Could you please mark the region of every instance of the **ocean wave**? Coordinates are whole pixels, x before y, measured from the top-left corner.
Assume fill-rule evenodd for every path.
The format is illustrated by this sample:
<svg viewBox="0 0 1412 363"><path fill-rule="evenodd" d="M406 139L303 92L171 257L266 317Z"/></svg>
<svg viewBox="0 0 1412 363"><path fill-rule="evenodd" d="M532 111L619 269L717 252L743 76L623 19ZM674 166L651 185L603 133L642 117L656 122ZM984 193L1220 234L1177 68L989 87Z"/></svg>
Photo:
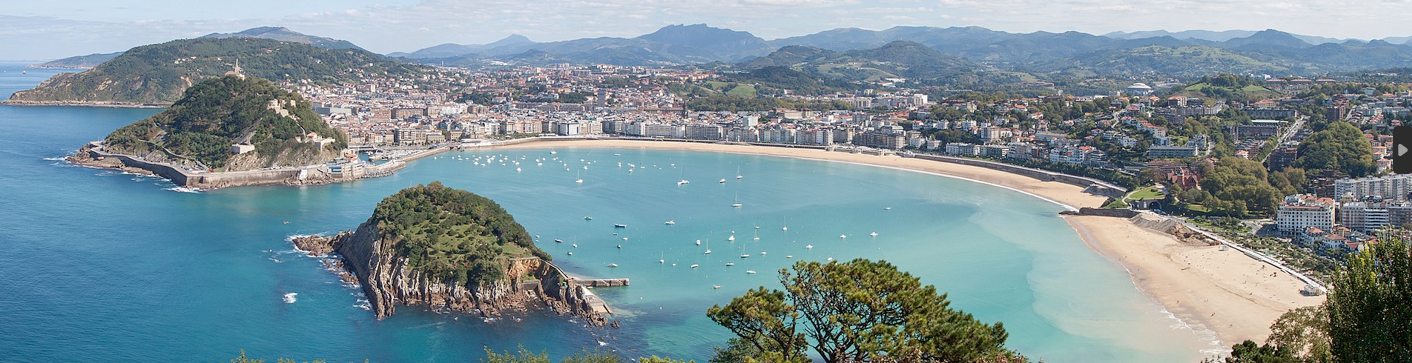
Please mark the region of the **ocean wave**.
<svg viewBox="0 0 1412 363"><path fill-rule="evenodd" d="M352 306L357 307L366 311L371 311L371 306L369 301L365 299L357 299L356 302L358 303Z"/></svg>
<svg viewBox="0 0 1412 363"><path fill-rule="evenodd" d="M42 158L43 160L50 161L66 161L67 156L63 156L61 157L46 157Z"/></svg>
<svg viewBox="0 0 1412 363"><path fill-rule="evenodd" d="M299 249L295 247L288 250L275 251L271 250L269 251L274 253L283 255L284 254L307 254L307 251L303 251Z"/></svg>
<svg viewBox="0 0 1412 363"><path fill-rule="evenodd" d="M1189 331L1198 337L1199 340L1214 348L1202 349L1203 356L1219 355L1229 353L1230 349L1221 341L1218 335L1215 331L1204 324L1198 323L1190 323L1182 319L1175 314L1164 308L1160 308L1159 313L1163 314L1167 318L1175 322L1168 326L1173 330L1184 330Z"/></svg>
<svg viewBox="0 0 1412 363"><path fill-rule="evenodd" d="M311 255L308 251L300 249L297 244L294 244L294 240L300 238L316 236L323 236L323 234L291 234L286 236L285 241L291 244L291 250L278 252L282 254L287 253L297 253L311 258L322 259L330 257L330 254Z"/></svg>
<svg viewBox="0 0 1412 363"><path fill-rule="evenodd" d="M290 292L292 293L287 293L283 295L282 301L287 304L292 304L296 302L298 298L296 298L298 294L296 293Z"/></svg>
<svg viewBox="0 0 1412 363"><path fill-rule="evenodd" d="M166 190L184 193L197 193L199 194L202 190L199 188L187 187L176 186L172 187L163 189Z"/></svg>

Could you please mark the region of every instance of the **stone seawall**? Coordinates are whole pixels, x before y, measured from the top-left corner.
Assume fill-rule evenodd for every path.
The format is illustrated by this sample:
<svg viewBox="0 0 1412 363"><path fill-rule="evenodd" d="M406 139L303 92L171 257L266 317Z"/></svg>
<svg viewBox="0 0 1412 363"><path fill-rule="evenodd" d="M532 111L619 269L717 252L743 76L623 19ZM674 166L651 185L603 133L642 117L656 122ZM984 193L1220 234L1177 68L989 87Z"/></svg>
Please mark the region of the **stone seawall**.
<svg viewBox="0 0 1412 363"><path fill-rule="evenodd" d="M136 159L127 155L103 153L99 151L90 149L86 151L88 158L98 163L108 164L106 165L88 165L91 166L101 166L138 169L146 171L171 181L175 184L181 186L187 186L190 180L186 173L170 165L149 162ZM121 165L115 165L110 162L116 159ZM86 154L82 149L79 154Z"/></svg>
<svg viewBox="0 0 1412 363"><path fill-rule="evenodd" d="M1101 216L1123 218L1131 218L1142 213L1139 211L1128 209L1102 209L1098 208L1082 207L1078 212L1068 211L1059 212L1063 215L1096 216Z"/></svg>
<svg viewBox="0 0 1412 363"><path fill-rule="evenodd" d="M167 179L178 186L205 189L217 189L230 187L268 185L311 185L343 182L361 179L356 177L348 178L335 177L327 168L316 166L262 170L219 172L193 172L169 164L146 161L127 155L103 152L101 144L95 142L86 145L67 160L77 165L102 168L114 168L134 173L149 174ZM368 165L363 178L377 177L389 175L405 167L407 163L398 160L378 165Z"/></svg>
<svg viewBox="0 0 1412 363"><path fill-rule="evenodd" d="M936 155L914 154L909 157L928 160L981 167L1031 177L1043 181L1054 181L1073 185L1085 188L1085 192L1096 195L1118 198L1127 193L1126 189L1101 180L1055 172L990 161Z"/></svg>
<svg viewBox="0 0 1412 363"><path fill-rule="evenodd" d="M282 169L278 170L266 170L235 172L201 173L188 175L185 186L206 189L216 189L229 187L288 183L298 181L299 170Z"/></svg>

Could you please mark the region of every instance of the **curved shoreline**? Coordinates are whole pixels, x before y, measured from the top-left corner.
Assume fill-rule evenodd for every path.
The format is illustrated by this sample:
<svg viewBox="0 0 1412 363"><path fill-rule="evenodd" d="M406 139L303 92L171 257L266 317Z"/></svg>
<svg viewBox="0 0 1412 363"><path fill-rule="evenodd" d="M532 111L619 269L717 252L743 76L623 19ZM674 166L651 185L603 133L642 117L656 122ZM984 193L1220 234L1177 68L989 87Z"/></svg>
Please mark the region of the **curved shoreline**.
<svg viewBox="0 0 1412 363"><path fill-rule="evenodd" d="M1275 274L1267 276L1266 264L1234 251L1215 253L1217 247L1184 245L1169 234L1143 228L1128 220L1111 217L1062 215L1091 250L1123 268L1137 287L1183 325L1199 334L1205 326L1219 339L1218 348L1246 340L1263 341L1269 333L1268 326L1283 313L1294 308L1322 303L1323 298L1308 298L1298 294L1304 283L1290 275ZM1037 174L1052 181L1038 179L1028 169L1015 172L928 158L829 151L819 147L775 147L759 145L627 139L533 138L504 143L469 146L461 149L514 149L566 147L641 149L709 152L778 157L850 164L907 171L962 180L1012 190L1071 210L1101 206L1108 198L1087 193L1085 187L1060 181L1043 173ZM427 155L450 150L440 148L431 150Z"/></svg>
<svg viewBox="0 0 1412 363"><path fill-rule="evenodd" d="M1101 216L1062 216L1090 249L1121 267L1141 291L1197 335L1207 331L1217 339L1216 348L1221 350L1246 339L1263 342L1269 333L1269 326L1284 312L1301 306L1316 305L1323 301L1323 297L1305 297L1298 293L1305 283L1292 276L1278 273L1272 276L1266 264L1234 251L1218 251L1219 247L1186 245L1167 234L1141 227L1127 219ZM1072 210L1083 207L1100 207L1106 198L1085 193L1084 188L1066 183L1042 181L1028 176L975 166L920 159L835 152L818 149L768 147L751 145L623 140L554 140L554 142L532 142L492 147L508 149L558 147L610 148L695 151L769 156L842 163L910 171L980 183L1016 191Z"/></svg>

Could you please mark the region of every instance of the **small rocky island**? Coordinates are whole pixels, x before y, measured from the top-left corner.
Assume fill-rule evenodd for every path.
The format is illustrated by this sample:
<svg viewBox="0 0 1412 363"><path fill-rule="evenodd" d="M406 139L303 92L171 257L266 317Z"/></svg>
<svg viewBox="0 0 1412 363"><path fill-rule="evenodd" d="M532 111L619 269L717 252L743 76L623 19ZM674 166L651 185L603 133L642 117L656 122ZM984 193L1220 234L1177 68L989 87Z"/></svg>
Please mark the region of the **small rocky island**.
<svg viewBox="0 0 1412 363"><path fill-rule="evenodd" d="M68 160L79 165L122 169L129 172L159 175L180 186L210 189L234 186L270 184L313 184L349 180L383 172L358 160L354 154L344 151L347 146L346 135L326 123L313 111L309 102L297 94L283 90L266 80L245 76L233 71L228 75L203 81L186 89L184 97L162 112L118 129L102 140L86 144Z"/></svg>
<svg viewBox="0 0 1412 363"><path fill-rule="evenodd" d="M398 305L420 305L436 310L478 313L486 317L495 317L506 311L546 306L559 313L579 316L596 325L606 324L605 314L612 314L603 301L551 263L549 255L535 246L529 234L503 208L488 198L433 182L402 190L380 202L371 217L356 229L331 236L313 236L294 238L296 247L313 255L338 254L342 259L337 265L345 280L360 284L374 312L379 319L391 316Z"/></svg>

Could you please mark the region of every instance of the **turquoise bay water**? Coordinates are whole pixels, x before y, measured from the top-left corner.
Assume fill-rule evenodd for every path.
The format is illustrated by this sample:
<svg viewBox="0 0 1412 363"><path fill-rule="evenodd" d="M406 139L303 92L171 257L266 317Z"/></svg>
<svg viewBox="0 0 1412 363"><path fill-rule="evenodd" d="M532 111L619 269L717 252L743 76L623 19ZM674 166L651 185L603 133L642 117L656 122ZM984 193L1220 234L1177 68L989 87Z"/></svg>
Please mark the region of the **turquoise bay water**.
<svg viewBox="0 0 1412 363"><path fill-rule="evenodd" d="M745 155L624 149L539 148L473 151L417 161L394 176L332 186L239 188L198 193L177 193L163 180L70 166L56 160L82 144L157 111L66 107L0 107L0 180L0 326L0 361L146 360L151 361L222 361L243 349L255 356L340 361L476 361L486 348L504 350L520 346L561 356L600 346L631 356L659 355L703 359L730 334L704 317L705 309L758 286L778 287L775 272L797 260L884 258L948 293L954 305L986 321L1002 321L1011 334L1010 347L1050 362L1196 362L1210 339L1183 327L1137 290L1121 268L1090 251L1057 213L1062 207L1013 191L942 177L867 166ZM522 320L487 321L461 314L440 315L404 307L393 317L379 322L359 306L360 292L344 286L314 260L292 252L287 236L351 229L368 217L378 200L402 188L435 180L493 198L515 216L566 271L587 276L632 278L631 287L597 290L618 312L621 329L592 329L570 319L535 312ZM0 66L0 96L32 86L54 72ZM497 161L480 167L471 160L494 155Z"/></svg>

